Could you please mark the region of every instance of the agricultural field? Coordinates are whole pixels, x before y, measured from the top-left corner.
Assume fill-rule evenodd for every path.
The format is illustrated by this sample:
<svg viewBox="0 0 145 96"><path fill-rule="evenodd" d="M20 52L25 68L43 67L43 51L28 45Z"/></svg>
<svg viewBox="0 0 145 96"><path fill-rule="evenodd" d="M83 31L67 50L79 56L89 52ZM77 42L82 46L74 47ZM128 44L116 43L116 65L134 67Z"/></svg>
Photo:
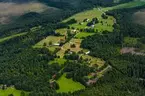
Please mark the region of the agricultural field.
<svg viewBox="0 0 145 96"><path fill-rule="evenodd" d="M82 39L89 36L94 35L96 33L85 32L81 32L77 34L76 33L75 38Z"/></svg>
<svg viewBox="0 0 145 96"><path fill-rule="evenodd" d="M21 33L9 36L8 37L0 38L0 43L13 38L27 34L27 32L23 32L25 33Z"/></svg>
<svg viewBox="0 0 145 96"><path fill-rule="evenodd" d="M11 94L13 94L13 96L21 96L22 92L21 94L22 91L18 90L14 89L16 88L10 87L5 90L0 89L0 96L7 96ZM25 95L23 96L28 96L28 93L26 92L24 92Z"/></svg>
<svg viewBox="0 0 145 96"><path fill-rule="evenodd" d="M64 93L72 92L83 89L85 89L85 86L81 84L78 82L76 82L71 79L67 79L65 76L65 74L63 74L57 81L58 85L59 83L60 89L56 91L59 93L66 92Z"/></svg>

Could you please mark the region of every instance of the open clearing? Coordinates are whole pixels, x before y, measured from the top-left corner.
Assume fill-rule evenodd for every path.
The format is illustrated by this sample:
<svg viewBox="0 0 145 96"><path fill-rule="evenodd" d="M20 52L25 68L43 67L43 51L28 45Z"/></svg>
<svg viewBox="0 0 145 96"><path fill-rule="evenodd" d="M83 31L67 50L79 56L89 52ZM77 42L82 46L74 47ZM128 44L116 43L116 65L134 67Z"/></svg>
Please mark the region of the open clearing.
<svg viewBox="0 0 145 96"><path fill-rule="evenodd" d="M11 87L10 87L5 90L1 90L0 88L0 96L8 96L9 94L13 94L13 96L21 96L21 92L23 91L19 90L14 89L16 88ZM25 96L28 96L28 93L25 92Z"/></svg>
<svg viewBox="0 0 145 96"><path fill-rule="evenodd" d="M82 55L82 58L85 60L86 59L90 60L88 62L89 65L90 63L90 66L98 66L98 68L102 67L105 63L105 61L99 58L94 57L87 55Z"/></svg>
<svg viewBox="0 0 145 96"><path fill-rule="evenodd" d="M27 32L23 32L25 33L21 33L10 36L4 38L0 38L0 42L3 42L10 39L20 36L27 34Z"/></svg>
<svg viewBox="0 0 145 96"><path fill-rule="evenodd" d="M60 51L58 52L57 53L58 56L60 56L60 58L63 58L64 54L67 49L71 49L70 50L77 53L78 52L82 50L82 48L80 48L80 46L82 39L71 39L71 40L62 46ZM75 44L76 47L75 48L71 48L71 44Z"/></svg>
<svg viewBox="0 0 145 96"><path fill-rule="evenodd" d="M57 64L61 65L63 64L68 60L61 58L55 58L54 60L49 62L49 64L59 63Z"/></svg>
<svg viewBox="0 0 145 96"><path fill-rule="evenodd" d="M67 29L65 28L61 29L59 29L55 30L57 34L58 33L61 35L65 35L66 37L67 33Z"/></svg>
<svg viewBox="0 0 145 96"><path fill-rule="evenodd" d="M137 45L138 41L139 38L127 37L125 37L124 40L124 45L128 47L133 47Z"/></svg>
<svg viewBox="0 0 145 96"><path fill-rule="evenodd" d="M64 39L64 36L49 36L39 42L32 47L35 48L41 48L46 47L47 48L52 52L53 52L58 48L60 47L56 44L59 44L61 42L59 41L64 41L65 37ZM51 43L51 44L50 45L50 43ZM44 47L44 45L45 45L45 46Z"/></svg>
<svg viewBox="0 0 145 96"><path fill-rule="evenodd" d="M59 83L60 89L56 91L59 93L64 92L65 92L65 93L77 91L82 89L86 89L84 88L86 87L78 82L76 82L71 79L67 79L65 76L65 74L63 74L57 81L58 85Z"/></svg>
<svg viewBox="0 0 145 96"><path fill-rule="evenodd" d="M75 38L82 39L89 36L96 34L94 33L85 32L81 32L77 34L76 33Z"/></svg>
<svg viewBox="0 0 145 96"><path fill-rule="evenodd" d="M51 41L52 43L52 45L56 43L59 43L61 41L59 40L64 40L64 36L49 36L47 37L36 44L35 46L43 46L43 45L45 42L48 46Z"/></svg>
<svg viewBox="0 0 145 96"><path fill-rule="evenodd" d="M73 19L73 18L77 20L77 23L70 25L70 27L78 28L79 29L83 29L87 27L86 24L87 26L87 22L84 22L84 23L80 25L79 23L82 23L84 19L88 19L91 20L96 17L98 18L99 22L100 23L95 24L94 30L95 29L96 29L100 32L104 31L105 30L112 32L113 30L113 25L115 21L115 18L111 16L108 16L108 19L104 19L100 16L104 13L101 8L93 8L95 9L85 11L74 15L71 17L63 21L63 22L67 22L68 20Z"/></svg>

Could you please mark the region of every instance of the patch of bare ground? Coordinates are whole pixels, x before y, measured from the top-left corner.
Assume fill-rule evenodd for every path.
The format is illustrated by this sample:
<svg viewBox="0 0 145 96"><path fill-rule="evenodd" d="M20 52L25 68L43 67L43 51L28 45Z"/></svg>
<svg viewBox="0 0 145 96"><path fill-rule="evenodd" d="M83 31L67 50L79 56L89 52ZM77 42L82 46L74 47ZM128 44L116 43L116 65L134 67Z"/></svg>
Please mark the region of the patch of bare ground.
<svg viewBox="0 0 145 96"><path fill-rule="evenodd" d="M125 54L129 53L137 55L145 55L145 53L141 52L139 52L135 51L139 49L131 47L130 47L125 47L120 50L121 54Z"/></svg>

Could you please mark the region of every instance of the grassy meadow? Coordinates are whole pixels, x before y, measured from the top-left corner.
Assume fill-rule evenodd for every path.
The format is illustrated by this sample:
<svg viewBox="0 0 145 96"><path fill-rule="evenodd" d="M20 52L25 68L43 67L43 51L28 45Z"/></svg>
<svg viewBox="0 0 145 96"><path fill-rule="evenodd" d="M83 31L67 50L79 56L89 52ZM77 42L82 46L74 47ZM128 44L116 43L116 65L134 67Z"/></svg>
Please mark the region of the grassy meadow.
<svg viewBox="0 0 145 96"><path fill-rule="evenodd" d="M57 81L58 85L59 83L60 89L56 91L59 93L66 92L64 93L72 92L83 89L85 89L85 86L81 84L78 82L76 82L71 79L67 79L65 76L65 74L63 74Z"/></svg>
<svg viewBox="0 0 145 96"><path fill-rule="evenodd" d="M57 64L61 65L64 64L67 60L63 58L55 58L54 60L49 62L49 64L59 63Z"/></svg>
<svg viewBox="0 0 145 96"><path fill-rule="evenodd" d="M21 92L23 91L19 90L14 89L16 88L11 87L10 87L5 90L0 89L0 96L7 96L11 94L13 94L13 96L21 96ZM25 96L28 96L28 93L27 92L23 92L25 93Z"/></svg>
<svg viewBox="0 0 145 96"><path fill-rule="evenodd" d="M101 32L106 30L111 32L112 30L113 32L113 25L115 21L115 18L111 17L113 16L108 16L108 18L107 19L103 19L101 16L104 12L102 8L94 8L91 10L89 10L76 14L69 18L63 21L63 22L67 22L69 20L75 18L73 19L77 20L77 23L69 25L71 26L69 27L79 28L77 29L82 29L87 28L87 22L84 22L84 23L80 25L79 23L82 23L84 19L89 19L90 21L94 18L97 17L99 21L99 22L97 25L96 23L94 29L97 30L99 31L97 32Z"/></svg>
<svg viewBox="0 0 145 96"><path fill-rule="evenodd" d="M77 34L76 33L75 38L82 39L89 36L96 34L94 33L85 32L81 32Z"/></svg>

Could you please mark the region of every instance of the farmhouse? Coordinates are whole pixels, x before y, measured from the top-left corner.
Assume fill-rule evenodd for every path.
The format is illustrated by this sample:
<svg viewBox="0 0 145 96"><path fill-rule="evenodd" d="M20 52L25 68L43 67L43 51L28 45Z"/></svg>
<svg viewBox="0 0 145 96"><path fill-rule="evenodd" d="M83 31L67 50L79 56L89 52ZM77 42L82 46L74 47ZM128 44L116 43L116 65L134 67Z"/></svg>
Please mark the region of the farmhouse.
<svg viewBox="0 0 145 96"><path fill-rule="evenodd" d="M85 53L87 55L91 52L89 51Z"/></svg>
<svg viewBox="0 0 145 96"><path fill-rule="evenodd" d="M56 46L60 46L60 43L55 43L52 45Z"/></svg>

